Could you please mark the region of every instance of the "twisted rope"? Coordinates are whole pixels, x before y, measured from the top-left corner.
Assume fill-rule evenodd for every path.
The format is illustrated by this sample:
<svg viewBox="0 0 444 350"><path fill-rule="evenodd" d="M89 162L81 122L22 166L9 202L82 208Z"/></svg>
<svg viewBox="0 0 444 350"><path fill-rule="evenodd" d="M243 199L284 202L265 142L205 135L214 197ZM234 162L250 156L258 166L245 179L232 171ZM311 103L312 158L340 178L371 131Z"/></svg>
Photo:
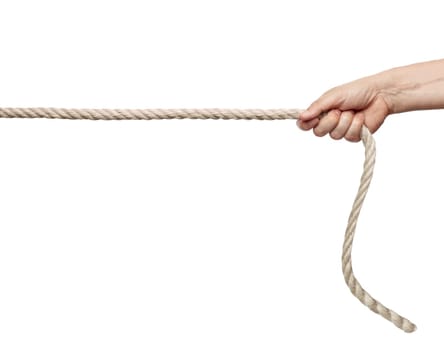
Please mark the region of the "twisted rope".
<svg viewBox="0 0 444 350"><path fill-rule="evenodd" d="M77 120L81 119L96 120L150 120L173 119L214 119L257 120L275 120L298 119L301 110L297 109L166 109L75 109L53 108L0 108L0 118L41 118ZM373 175L376 151L374 139L368 129L364 126L361 131L361 138L365 148L365 160L359 188L351 209L343 243L342 264L342 269L345 281L353 295L363 304L373 311L391 322L396 326L406 332L412 332L416 330L416 326L411 322L385 306L375 299L363 288L354 275L351 258L353 241L359 215Z"/></svg>
<svg viewBox="0 0 444 350"><path fill-rule="evenodd" d="M79 119L102 120L149 120L172 119L216 119L273 120L296 119L301 111L297 109L270 109L266 110L260 109L75 109L53 108L0 108L0 118L39 118L62 119Z"/></svg>

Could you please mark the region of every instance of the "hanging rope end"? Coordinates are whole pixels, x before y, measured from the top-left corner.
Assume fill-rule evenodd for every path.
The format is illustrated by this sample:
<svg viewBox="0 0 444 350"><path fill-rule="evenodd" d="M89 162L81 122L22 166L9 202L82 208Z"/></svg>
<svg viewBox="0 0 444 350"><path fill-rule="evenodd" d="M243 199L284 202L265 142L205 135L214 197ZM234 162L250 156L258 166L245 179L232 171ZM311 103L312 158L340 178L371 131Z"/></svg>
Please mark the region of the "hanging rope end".
<svg viewBox="0 0 444 350"><path fill-rule="evenodd" d="M401 329L407 333L412 333L416 331L417 330L417 326L408 320L407 319L404 323L403 327Z"/></svg>

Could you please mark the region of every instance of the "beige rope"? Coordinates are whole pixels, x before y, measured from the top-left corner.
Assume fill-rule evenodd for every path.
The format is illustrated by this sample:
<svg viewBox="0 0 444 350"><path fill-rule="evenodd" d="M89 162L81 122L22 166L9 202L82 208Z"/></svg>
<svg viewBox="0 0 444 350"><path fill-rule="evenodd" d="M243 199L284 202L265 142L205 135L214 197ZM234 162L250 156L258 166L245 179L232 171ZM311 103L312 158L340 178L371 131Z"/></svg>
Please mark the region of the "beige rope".
<svg viewBox="0 0 444 350"><path fill-rule="evenodd" d="M110 120L148 120L171 119L233 119L256 120L273 120L298 119L301 110L297 109L176 109L72 109L50 108L0 108L0 118L36 118L69 119ZM342 258L342 269L345 280L353 295L371 310L385 318L406 332L412 332L416 330L416 326L408 320L383 305L364 290L353 273L351 255L354 236L360 211L372 178L376 152L374 139L368 129L364 126L361 131L361 138L365 147L365 160L359 188L352 207L344 239Z"/></svg>

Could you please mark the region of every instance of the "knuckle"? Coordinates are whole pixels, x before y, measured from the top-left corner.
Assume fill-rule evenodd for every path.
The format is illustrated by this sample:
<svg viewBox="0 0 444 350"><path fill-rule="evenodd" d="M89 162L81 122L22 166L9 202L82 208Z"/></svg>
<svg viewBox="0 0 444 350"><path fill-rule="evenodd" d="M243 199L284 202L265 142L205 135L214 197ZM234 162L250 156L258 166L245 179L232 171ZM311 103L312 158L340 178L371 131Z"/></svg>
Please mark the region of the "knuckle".
<svg viewBox="0 0 444 350"><path fill-rule="evenodd" d="M314 128L313 131L314 135L320 137L324 136L325 134L322 132L323 131L317 128Z"/></svg>
<svg viewBox="0 0 444 350"><path fill-rule="evenodd" d="M311 127L309 123L307 122L302 121L299 121L298 120L297 125L301 130L306 131L310 129L311 129Z"/></svg>
<svg viewBox="0 0 444 350"><path fill-rule="evenodd" d="M340 118L342 113L341 110L337 109L333 109L332 111L331 109L331 115L332 113L333 117L338 119Z"/></svg>
<svg viewBox="0 0 444 350"><path fill-rule="evenodd" d="M330 133L330 137L335 140L340 140L343 136L337 132L334 131Z"/></svg>
<svg viewBox="0 0 444 350"><path fill-rule="evenodd" d="M355 143L360 141L360 138L356 135L349 135L351 136L347 136L345 137L347 141Z"/></svg>
<svg viewBox="0 0 444 350"><path fill-rule="evenodd" d="M340 119L341 113L339 110L333 109L328 112L326 117L325 118L332 122L330 123L336 124L338 123Z"/></svg>
<svg viewBox="0 0 444 350"><path fill-rule="evenodd" d="M375 125L370 125L370 127L368 127L369 131L373 134L374 133L378 130L379 126Z"/></svg>

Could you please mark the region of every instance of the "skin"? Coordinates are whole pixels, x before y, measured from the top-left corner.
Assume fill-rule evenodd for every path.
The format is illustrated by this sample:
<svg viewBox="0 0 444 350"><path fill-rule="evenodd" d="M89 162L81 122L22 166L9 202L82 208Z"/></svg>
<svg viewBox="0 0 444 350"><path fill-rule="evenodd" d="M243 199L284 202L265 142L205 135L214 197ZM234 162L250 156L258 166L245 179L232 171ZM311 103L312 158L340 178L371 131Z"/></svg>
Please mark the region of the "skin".
<svg viewBox="0 0 444 350"><path fill-rule="evenodd" d="M301 114L297 124L302 130L313 130L314 134L321 137L328 134L335 140L344 139L353 142L360 141L360 130L364 124L373 133L377 131L389 115L415 110L438 109L444 108L444 59L394 68L371 76L362 78L334 88L326 92L310 105L308 109Z"/></svg>

